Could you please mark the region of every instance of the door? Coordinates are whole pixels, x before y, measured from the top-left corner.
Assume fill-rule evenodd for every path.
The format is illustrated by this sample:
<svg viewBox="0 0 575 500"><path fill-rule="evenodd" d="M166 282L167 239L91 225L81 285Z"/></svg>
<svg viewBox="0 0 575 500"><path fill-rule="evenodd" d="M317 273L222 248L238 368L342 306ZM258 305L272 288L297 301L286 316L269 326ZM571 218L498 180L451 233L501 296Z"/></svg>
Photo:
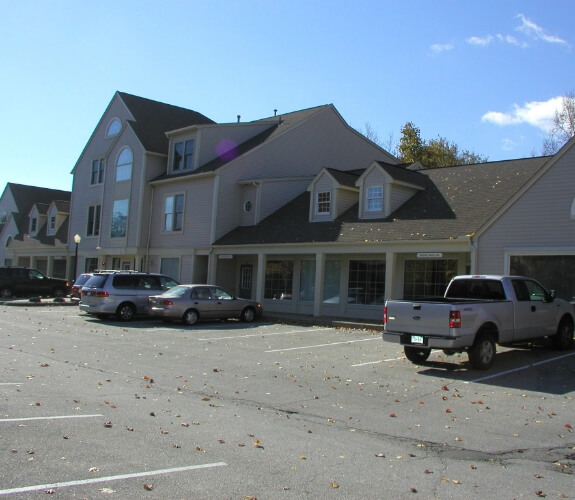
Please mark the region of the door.
<svg viewBox="0 0 575 500"><path fill-rule="evenodd" d="M515 304L515 331L514 340L524 340L554 334L556 329L555 318L555 314L556 306L553 299L545 289L538 283L531 280L517 279L513 279L512 282L514 292L517 300Z"/></svg>
<svg viewBox="0 0 575 500"><path fill-rule="evenodd" d="M238 316L239 312L236 310L238 306L237 302L231 294L222 288L216 287L211 287L212 300L214 301L216 316L221 319L225 319Z"/></svg>
<svg viewBox="0 0 575 500"><path fill-rule="evenodd" d="M252 288L253 274L253 265L242 265L240 269L240 276L239 297L246 299L251 299Z"/></svg>

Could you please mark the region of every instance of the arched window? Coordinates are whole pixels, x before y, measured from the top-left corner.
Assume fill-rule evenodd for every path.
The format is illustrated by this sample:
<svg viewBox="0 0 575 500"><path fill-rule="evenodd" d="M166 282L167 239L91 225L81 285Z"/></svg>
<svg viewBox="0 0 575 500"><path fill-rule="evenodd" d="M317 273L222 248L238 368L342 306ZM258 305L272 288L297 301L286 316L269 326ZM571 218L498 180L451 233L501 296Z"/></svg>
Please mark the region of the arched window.
<svg viewBox="0 0 575 500"><path fill-rule="evenodd" d="M131 178L132 165L133 161L133 156L132 152L130 148L124 148L121 152L118 158L116 165L116 182L127 180Z"/></svg>
<svg viewBox="0 0 575 500"><path fill-rule="evenodd" d="M120 132L121 128L121 123L119 119L115 118L109 123L106 134L108 137L116 135Z"/></svg>

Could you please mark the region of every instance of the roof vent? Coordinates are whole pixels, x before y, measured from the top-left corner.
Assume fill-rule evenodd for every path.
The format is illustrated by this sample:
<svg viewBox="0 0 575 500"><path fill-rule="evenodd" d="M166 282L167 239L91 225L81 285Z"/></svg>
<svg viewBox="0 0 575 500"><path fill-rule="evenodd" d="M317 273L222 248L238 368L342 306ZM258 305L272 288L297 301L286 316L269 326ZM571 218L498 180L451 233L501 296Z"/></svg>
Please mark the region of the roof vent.
<svg viewBox="0 0 575 500"><path fill-rule="evenodd" d="M238 114L237 117L237 122L240 123L241 115Z"/></svg>
<svg viewBox="0 0 575 500"><path fill-rule="evenodd" d="M277 116L277 109L274 109L274 117Z"/></svg>

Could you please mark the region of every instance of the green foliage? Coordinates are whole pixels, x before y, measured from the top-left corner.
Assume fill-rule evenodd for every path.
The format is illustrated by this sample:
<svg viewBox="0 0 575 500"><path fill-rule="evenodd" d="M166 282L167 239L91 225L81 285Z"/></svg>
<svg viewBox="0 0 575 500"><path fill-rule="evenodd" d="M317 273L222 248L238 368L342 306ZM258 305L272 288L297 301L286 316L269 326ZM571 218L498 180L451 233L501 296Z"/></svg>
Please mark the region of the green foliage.
<svg viewBox="0 0 575 500"><path fill-rule="evenodd" d="M421 139L420 129L411 122L407 122L401 130L401 136L397 150L399 159L404 163L421 162L425 168L451 166L465 164L472 164L486 162L488 158L467 150L462 150L454 143L440 136L436 139L432 139L428 141Z"/></svg>

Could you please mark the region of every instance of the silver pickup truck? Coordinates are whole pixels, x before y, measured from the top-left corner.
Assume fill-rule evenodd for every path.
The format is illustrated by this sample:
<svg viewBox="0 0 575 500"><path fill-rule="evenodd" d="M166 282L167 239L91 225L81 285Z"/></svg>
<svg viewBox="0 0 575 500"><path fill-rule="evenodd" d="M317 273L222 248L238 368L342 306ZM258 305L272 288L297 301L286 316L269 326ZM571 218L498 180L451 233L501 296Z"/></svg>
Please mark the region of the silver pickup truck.
<svg viewBox="0 0 575 500"><path fill-rule="evenodd" d="M422 363L426 361L432 349L441 349L448 355L467 350L471 366L476 369L487 369L495 362L496 344L511 345L542 337L550 337L555 348L562 350L570 349L573 343L574 309L569 302L557 298L534 279L518 276L469 276L457 276L450 281L443 298L419 301L387 300L384 309L384 323L383 340L403 344L407 359L415 363Z"/></svg>

